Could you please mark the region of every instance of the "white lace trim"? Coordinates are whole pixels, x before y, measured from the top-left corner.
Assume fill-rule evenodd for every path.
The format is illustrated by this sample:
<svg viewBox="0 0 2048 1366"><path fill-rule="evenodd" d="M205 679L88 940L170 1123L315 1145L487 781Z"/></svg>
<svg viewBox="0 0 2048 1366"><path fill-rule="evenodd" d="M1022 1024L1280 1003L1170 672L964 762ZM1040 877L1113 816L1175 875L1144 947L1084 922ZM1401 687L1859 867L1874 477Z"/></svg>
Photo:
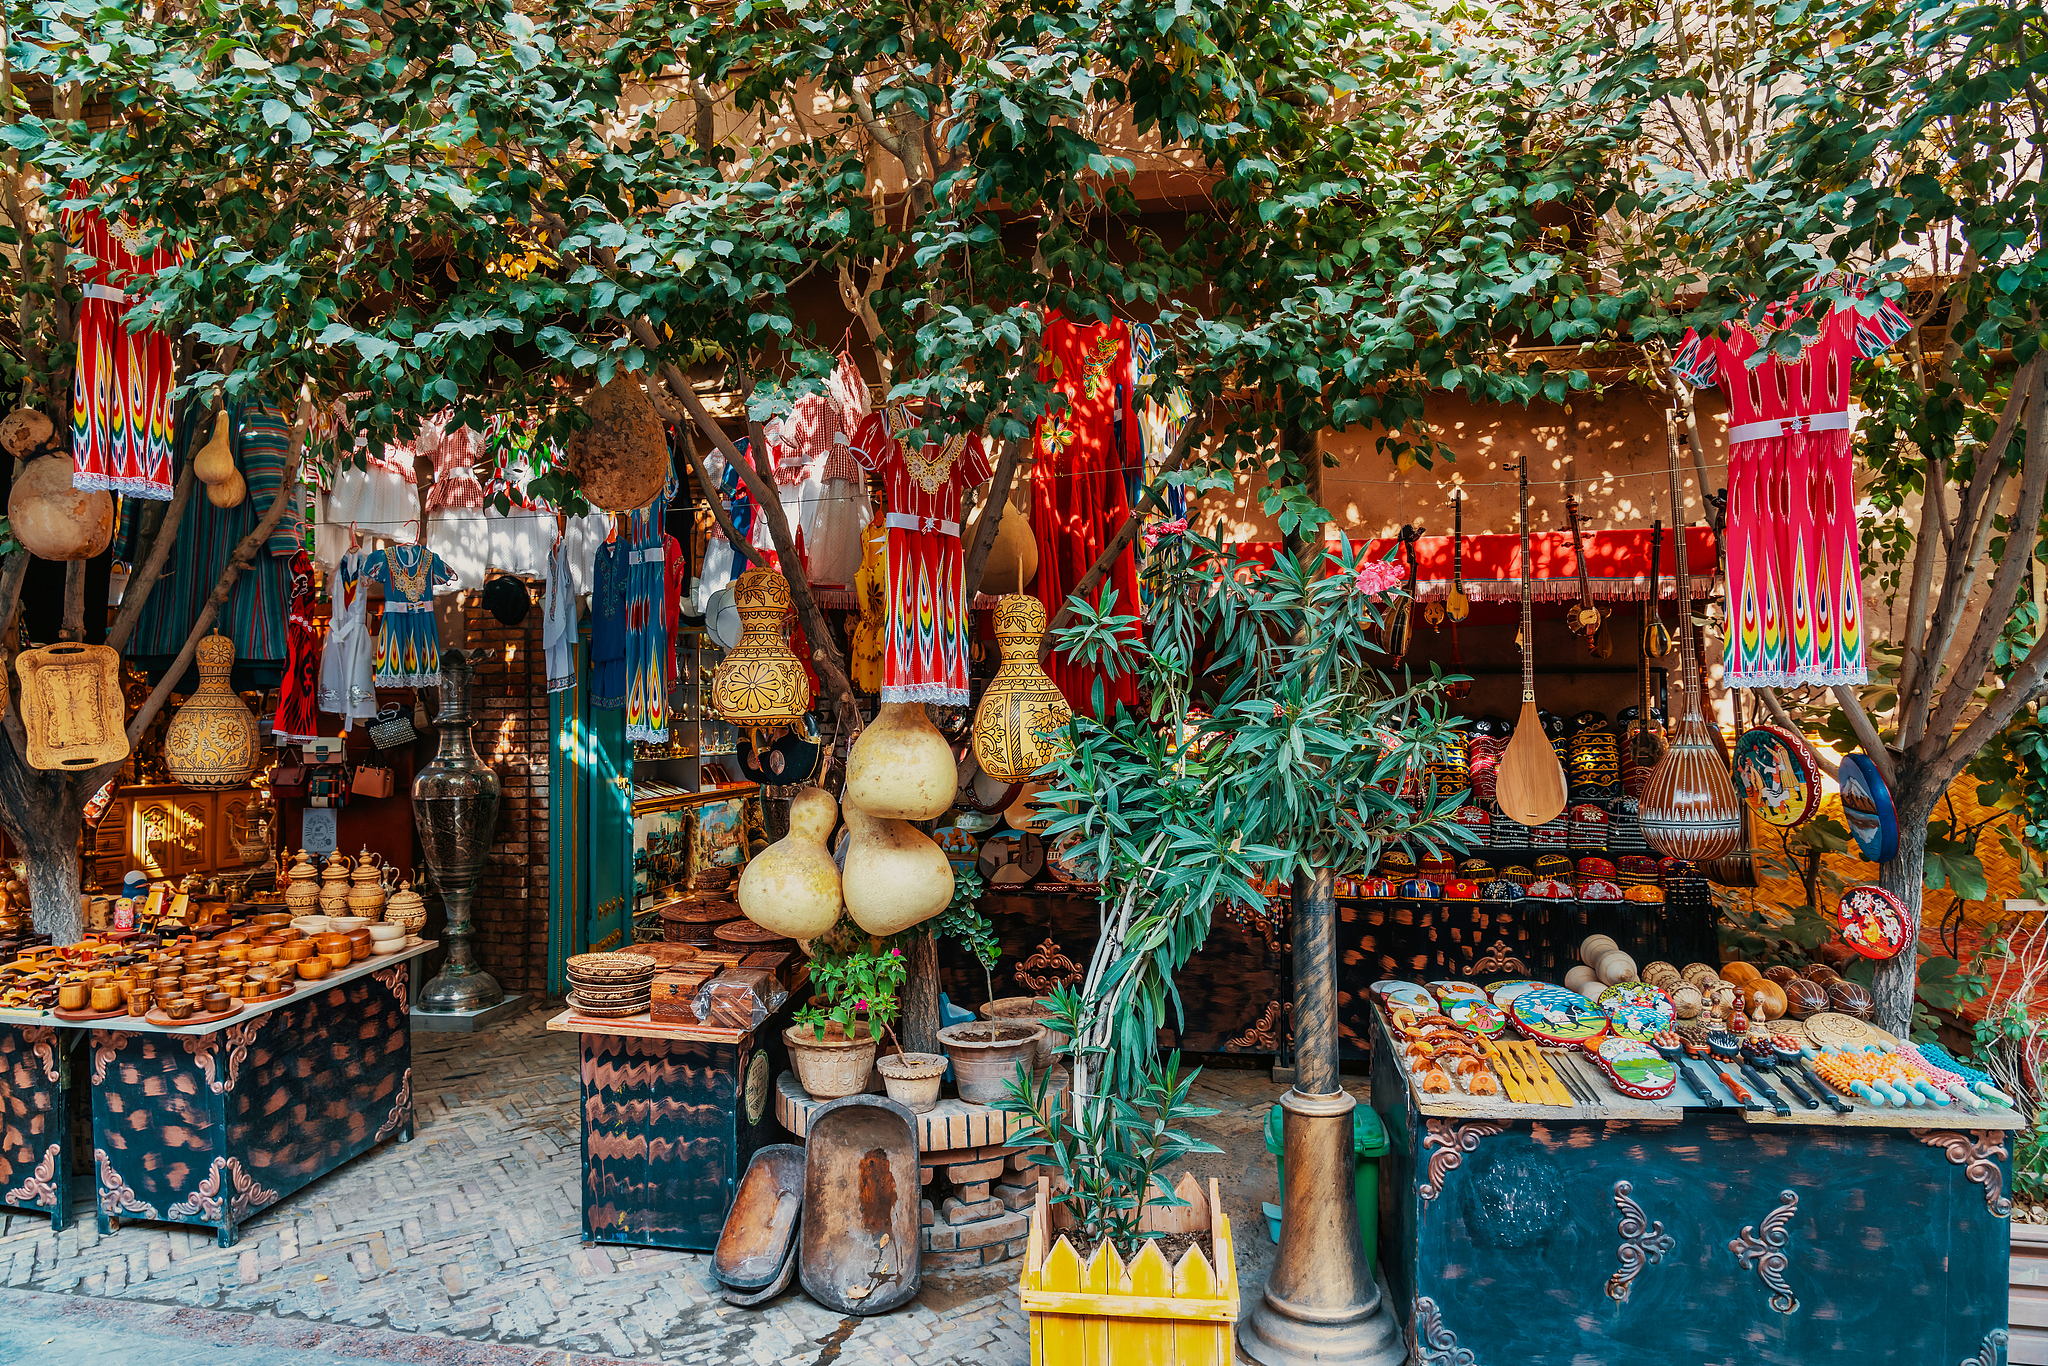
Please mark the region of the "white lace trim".
<svg viewBox="0 0 2048 1366"><path fill-rule="evenodd" d="M1861 685L1870 681L1867 668L1855 669L1777 669L1753 671L1746 673L1727 672L1723 678L1723 686L1750 689L1765 687L1787 687L1811 684L1822 686Z"/></svg>
<svg viewBox="0 0 2048 1366"><path fill-rule="evenodd" d="M172 500L174 493L173 485L142 478L123 478L74 471L73 487L78 489L101 490L133 497L167 502Z"/></svg>
<svg viewBox="0 0 2048 1366"><path fill-rule="evenodd" d="M953 689L940 682L907 686L884 686L880 692L880 701L884 703L924 703L952 706L966 706L970 697L967 689Z"/></svg>

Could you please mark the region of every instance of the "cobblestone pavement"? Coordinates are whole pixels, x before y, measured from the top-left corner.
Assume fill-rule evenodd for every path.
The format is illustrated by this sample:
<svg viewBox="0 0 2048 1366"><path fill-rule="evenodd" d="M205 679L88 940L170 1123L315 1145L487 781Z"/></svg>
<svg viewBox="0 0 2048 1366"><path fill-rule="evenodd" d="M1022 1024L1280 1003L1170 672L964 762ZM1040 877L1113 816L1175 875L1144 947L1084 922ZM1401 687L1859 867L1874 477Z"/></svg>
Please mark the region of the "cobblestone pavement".
<svg viewBox="0 0 2048 1366"><path fill-rule="evenodd" d="M104 1238L97 1234L88 1180L68 1230L53 1236L46 1220L14 1213L0 1227L0 1281L21 1294L0 1294L0 1359L80 1366L266 1366L274 1360L313 1366L362 1360L435 1362L439 1366L563 1366L619 1359L690 1363L846 1363L851 1366L1020 1366L1029 1359L1025 1318L1016 1303L1015 1261L956 1275L932 1275L911 1307L871 1319L841 1318L794 1289L764 1309L735 1309L718 1298L706 1255L583 1244L580 1233L574 1036L544 1031L545 1006L481 1036L415 1034L417 1137L410 1145L391 1142L245 1222L238 1245L220 1250L206 1231L132 1223ZM1258 1294L1272 1255L1258 1201L1278 1199L1260 1135L1265 1107L1281 1093L1261 1072L1210 1069L1197 1084L1200 1099L1222 1113L1192 1126L1226 1151L1191 1163L1198 1177L1219 1176L1237 1234L1240 1286L1248 1299ZM95 1342L101 1350L64 1349L63 1343Z"/></svg>

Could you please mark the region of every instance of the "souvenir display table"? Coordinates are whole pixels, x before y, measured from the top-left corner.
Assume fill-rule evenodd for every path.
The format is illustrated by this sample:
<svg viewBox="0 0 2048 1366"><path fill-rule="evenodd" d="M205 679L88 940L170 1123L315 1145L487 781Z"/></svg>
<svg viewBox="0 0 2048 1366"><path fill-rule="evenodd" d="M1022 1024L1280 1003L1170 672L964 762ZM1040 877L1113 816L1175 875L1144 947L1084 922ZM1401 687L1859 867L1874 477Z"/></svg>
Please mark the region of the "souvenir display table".
<svg viewBox="0 0 2048 1366"><path fill-rule="evenodd" d="M740 1178L758 1147L781 1140L770 1098L773 1079L788 1063L781 1035L792 1007L787 1004L754 1030L651 1022L645 1012L624 1019L588 1016L569 1008L548 1021L547 1029L579 1035L583 1168L582 1201L584 1237L599 1242L705 1251L715 1248Z"/></svg>
<svg viewBox="0 0 2048 1366"><path fill-rule="evenodd" d="M1586 1097L1569 1106L1516 1103L1497 1096L1423 1095L1376 1007L1372 1097L1391 1141L1381 1172L1380 1244L1395 1314L1406 1323L1413 1360L1467 1366L1624 1361L1636 1366L1694 1366L1708 1360L1799 1366L1825 1359L1994 1366L2007 1336L2009 1131L2025 1126L2020 1114L2006 1108L1876 1109L1855 1100L1848 1113L1707 1108L1682 1086L1663 1102L1623 1097L1585 1060L1565 1057Z"/></svg>
<svg viewBox="0 0 2048 1366"><path fill-rule="evenodd" d="M68 1195L68 1126L61 1122L70 1090L89 1088L100 1232L109 1233L123 1217L212 1227L222 1247L234 1245L239 1223L391 1137L410 1141L413 1126L409 1012L411 961L439 947L431 941L351 964L276 1001L249 1006L213 1023L164 1028L124 1014L79 1025L27 1011L0 1011L0 1052L8 1094L7 1161L19 1164L44 1134L50 1142L25 1179L16 1169L3 1198L11 1206L48 1212L62 1228Z"/></svg>

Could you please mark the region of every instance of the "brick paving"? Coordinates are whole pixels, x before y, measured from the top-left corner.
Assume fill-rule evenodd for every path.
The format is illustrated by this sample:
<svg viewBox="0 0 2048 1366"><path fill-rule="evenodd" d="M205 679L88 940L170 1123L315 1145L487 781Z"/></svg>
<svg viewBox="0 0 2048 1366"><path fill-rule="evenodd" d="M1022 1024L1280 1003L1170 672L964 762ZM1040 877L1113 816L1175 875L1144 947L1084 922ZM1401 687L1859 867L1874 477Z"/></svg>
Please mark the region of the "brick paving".
<svg viewBox="0 0 2048 1366"><path fill-rule="evenodd" d="M589 1358L680 1363L856 1363L876 1366L1022 1366L1029 1359L1025 1318L1016 1305L1015 1262L969 1272L931 1274L914 1304L885 1317L850 1319L820 1308L795 1287L764 1309L733 1308L719 1298L706 1255L587 1244L581 1238L574 1035L546 1033L544 1006L483 1036L415 1034L417 1137L410 1145L391 1142L247 1221L234 1249L216 1248L211 1233L148 1223L97 1234L88 1180L74 1224L53 1237L46 1220L12 1214L0 1226L0 1278L11 1290L47 1293L0 1297L0 1359L101 1365L101 1357L51 1352L9 1357L54 1312L82 1313L118 1300L132 1316L121 1329L141 1343L168 1323L185 1323L161 1353L140 1352L137 1366L206 1359L212 1366L259 1366L273 1347L312 1353L291 1361L432 1360L449 1366L565 1366ZM1235 1224L1241 1289L1255 1298L1271 1259L1258 1202L1277 1198L1259 1130L1267 1103L1278 1098L1262 1072L1211 1071L1197 1085L1223 1113L1195 1126L1224 1153L1189 1165L1202 1178L1219 1176ZM235 1342L226 1320L247 1324L256 1354L171 1350L171 1341ZM215 1311L159 1320L171 1307ZM110 1345L106 1365L129 1360Z"/></svg>

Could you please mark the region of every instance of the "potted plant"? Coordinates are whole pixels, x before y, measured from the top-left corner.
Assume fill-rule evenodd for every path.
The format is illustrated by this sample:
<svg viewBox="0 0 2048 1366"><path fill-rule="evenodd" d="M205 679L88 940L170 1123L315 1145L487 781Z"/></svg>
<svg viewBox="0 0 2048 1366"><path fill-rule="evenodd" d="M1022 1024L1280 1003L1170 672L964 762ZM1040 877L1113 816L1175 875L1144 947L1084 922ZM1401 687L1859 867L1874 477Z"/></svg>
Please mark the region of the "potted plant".
<svg viewBox="0 0 2048 1366"><path fill-rule="evenodd" d="M878 951L864 947L816 959L811 965L813 1003L798 1011L784 1036L800 1086L814 1099L829 1100L864 1091L873 1068L879 1040L875 1032L897 1014L898 996L908 966L898 949Z"/></svg>
<svg viewBox="0 0 2048 1366"><path fill-rule="evenodd" d="M1179 1128L1184 1121L1217 1113L1187 1101L1198 1070L1182 1077L1178 1053L1162 1064L1155 1059L1135 1097L1076 1093L1070 1107L1048 1093L1046 1080L1015 1076L999 1109L1028 1117L1010 1145L1039 1147L1030 1160L1044 1169L1032 1216L1019 1291L1030 1320L1035 1359L1049 1366L1086 1361L1107 1366L1172 1366L1234 1361L1238 1295L1231 1227L1212 1180L1206 1201L1191 1178L1171 1187L1164 1173L1185 1155L1220 1151ZM1053 1027L1075 1037L1085 1002L1078 992L1057 992L1050 1000Z"/></svg>

